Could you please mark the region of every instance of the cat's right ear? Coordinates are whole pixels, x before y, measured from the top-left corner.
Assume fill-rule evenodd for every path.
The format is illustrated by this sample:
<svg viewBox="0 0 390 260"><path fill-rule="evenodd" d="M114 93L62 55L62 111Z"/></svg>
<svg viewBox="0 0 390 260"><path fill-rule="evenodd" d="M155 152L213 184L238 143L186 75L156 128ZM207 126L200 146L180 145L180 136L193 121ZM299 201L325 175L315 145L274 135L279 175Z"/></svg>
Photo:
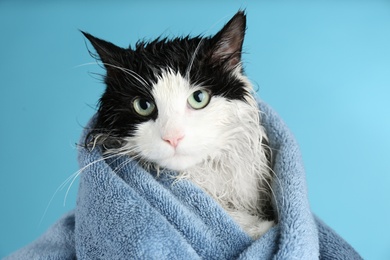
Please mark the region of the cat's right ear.
<svg viewBox="0 0 390 260"><path fill-rule="evenodd" d="M123 49L111 43L95 37L88 33L81 31L81 32L90 42L96 51L98 55L95 54L90 51L91 56L101 61L105 67L108 72L116 67L121 67L120 61L121 59L121 54L123 53Z"/></svg>

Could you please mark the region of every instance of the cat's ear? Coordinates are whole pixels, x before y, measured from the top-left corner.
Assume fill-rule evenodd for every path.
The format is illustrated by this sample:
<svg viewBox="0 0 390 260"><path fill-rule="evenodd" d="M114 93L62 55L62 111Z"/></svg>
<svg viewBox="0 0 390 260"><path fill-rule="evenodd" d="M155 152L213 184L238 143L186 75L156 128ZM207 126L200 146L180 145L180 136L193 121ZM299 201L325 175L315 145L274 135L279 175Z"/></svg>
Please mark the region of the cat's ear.
<svg viewBox="0 0 390 260"><path fill-rule="evenodd" d="M212 51L211 55L211 59L213 63L218 63L223 64L226 68L230 70L234 69L238 66L240 66L241 60L242 47L246 28L246 14L242 11L238 11L234 16L212 39L214 42Z"/></svg>
<svg viewBox="0 0 390 260"><path fill-rule="evenodd" d="M99 57L95 57L98 56L92 53L91 54L92 56L96 58L100 58L101 61L107 70L108 72L116 67L121 66L120 62L123 51L123 49L111 43L95 37L88 33L81 31L81 32L90 42L96 51Z"/></svg>

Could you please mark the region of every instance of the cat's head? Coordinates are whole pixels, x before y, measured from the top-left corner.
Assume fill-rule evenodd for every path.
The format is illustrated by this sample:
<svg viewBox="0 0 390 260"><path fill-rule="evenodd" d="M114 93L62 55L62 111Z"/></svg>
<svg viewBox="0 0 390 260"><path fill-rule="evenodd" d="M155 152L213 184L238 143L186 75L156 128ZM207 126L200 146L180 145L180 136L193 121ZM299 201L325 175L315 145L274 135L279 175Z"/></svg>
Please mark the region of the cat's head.
<svg viewBox="0 0 390 260"><path fill-rule="evenodd" d="M213 37L187 37L170 39L159 39L149 42L138 42L134 48L120 48L113 44L84 33L95 49L106 70L106 89L100 100L96 125L90 133L95 142L103 145L108 152L128 154L173 170L184 170L203 161L218 157L223 150L233 149L232 142L239 140L238 136L243 124L258 124L256 116L247 117L248 113L257 114L251 93L251 86L242 73L241 55L246 25L246 18L244 13L240 11Z"/></svg>

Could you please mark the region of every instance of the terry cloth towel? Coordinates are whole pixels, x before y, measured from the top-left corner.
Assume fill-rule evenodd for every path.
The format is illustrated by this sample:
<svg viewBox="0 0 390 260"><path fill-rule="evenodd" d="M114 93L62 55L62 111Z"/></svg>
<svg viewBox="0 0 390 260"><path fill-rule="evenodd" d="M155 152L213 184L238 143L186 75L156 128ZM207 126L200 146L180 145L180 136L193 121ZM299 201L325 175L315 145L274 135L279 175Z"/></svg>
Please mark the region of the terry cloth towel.
<svg viewBox="0 0 390 260"><path fill-rule="evenodd" d="M278 223L259 239L254 241L237 225L213 199L188 180L175 181L167 174L161 174L157 177L155 173L146 171L134 162L122 157L103 160L100 149L89 151L83 148L79 150L79 167L84 168L81 177L76 208L61 219L36 241L5 259L198 259L362 259L352 247L321 221L311 213L308 200L305 174L298 145L292 135L276 113L265 104L261 102L262 121L267 131L274 158L273 168L278 178L273 184L279 216ZM86 130L81 139L82 144L86 135ZM93 118L86 129L93 125Z"/></svg>

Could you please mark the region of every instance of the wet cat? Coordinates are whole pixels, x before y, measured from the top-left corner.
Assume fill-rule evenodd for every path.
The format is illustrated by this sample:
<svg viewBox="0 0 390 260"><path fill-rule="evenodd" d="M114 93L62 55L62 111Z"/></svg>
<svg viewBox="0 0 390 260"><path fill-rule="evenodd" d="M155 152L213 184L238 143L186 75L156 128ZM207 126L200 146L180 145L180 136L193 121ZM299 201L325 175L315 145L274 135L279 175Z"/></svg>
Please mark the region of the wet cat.
<svg viewBox="0 0 390 260"><path fill-rule="evenodd" d="M246 14L240 10L218 33L211 37L182 37L171 39L158 39L149 42L139 41L134 47L122 48L84 32L84 36L90 41L97 52L96 58L100 59L106 70L105 82L106 88L100 100L95 128L90 131L91 144L102 146L105 154L115 154L128 156L139 161L140 165L176 171L178 179L184 178L193 182L215 199L227 212L251 237L256 238L265 233L273 224L274 214L271 205L271 188L272 172L270 168L270 151L267 145L267 137L264 129L260 123L260 114L251 84L244 73L241 60L242 47L246 28Z"/></svg>

